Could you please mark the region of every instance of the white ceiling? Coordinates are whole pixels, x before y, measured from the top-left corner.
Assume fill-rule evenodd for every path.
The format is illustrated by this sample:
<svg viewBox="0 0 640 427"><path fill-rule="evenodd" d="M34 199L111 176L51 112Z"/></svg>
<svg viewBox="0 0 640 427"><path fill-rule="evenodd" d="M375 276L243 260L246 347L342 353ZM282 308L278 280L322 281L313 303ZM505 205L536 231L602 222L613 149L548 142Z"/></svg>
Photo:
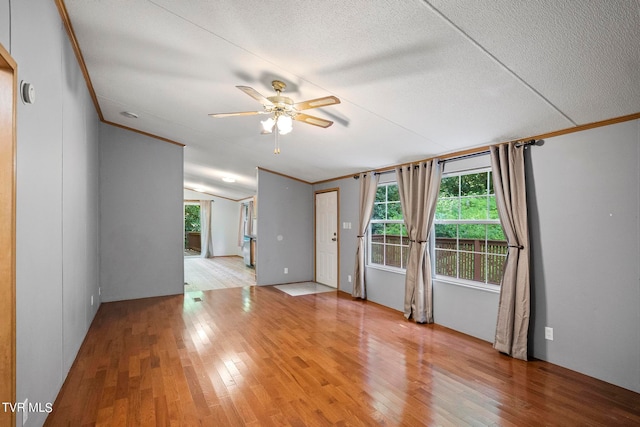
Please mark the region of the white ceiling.
<svg viewBox="0 0 640 427"><path fill-rule="evenodd" d="M64 0L105 121L112 122L185 144L185 188L199 187L212 194L239 200L256 192L256 166L312 182L421 159L476 146L528 137L592 122L640 112L640 0L425 0L190 0ZM343 103L307 112L336 122L327 130L295 121L293 133L281 137L281 155L273 155L273 135L260 135L259 124L264 115L213 119L209 113L259 110L262 106L234 86L249 85L266 96L274 95L270 82L276 78L289 84L285 94L299 101L335 94ZM138 119L123 118L121 111L136 112ZM221 181L227 174L238 179L233 185Z"/></svg>

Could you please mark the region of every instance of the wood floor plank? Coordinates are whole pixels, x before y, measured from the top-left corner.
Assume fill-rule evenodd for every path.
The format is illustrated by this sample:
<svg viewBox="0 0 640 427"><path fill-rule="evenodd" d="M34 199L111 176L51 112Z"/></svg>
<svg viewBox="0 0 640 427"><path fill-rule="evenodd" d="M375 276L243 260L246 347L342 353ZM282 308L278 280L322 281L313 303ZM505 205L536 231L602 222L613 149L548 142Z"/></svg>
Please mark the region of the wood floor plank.
<svg viewBox="0 0 640 427"><path fill-rule="evenodd" d="M513 426L564 425L640 425L640 395L542 361L523 362L499 354L487 343L437 325L419 325L405 320L401 313L336 292L292 297L272 287L252 287L195 292L174 296L102 304L45 425L52 426L83 425L177 425L271 426L380 425L490 425Z"/></svg>

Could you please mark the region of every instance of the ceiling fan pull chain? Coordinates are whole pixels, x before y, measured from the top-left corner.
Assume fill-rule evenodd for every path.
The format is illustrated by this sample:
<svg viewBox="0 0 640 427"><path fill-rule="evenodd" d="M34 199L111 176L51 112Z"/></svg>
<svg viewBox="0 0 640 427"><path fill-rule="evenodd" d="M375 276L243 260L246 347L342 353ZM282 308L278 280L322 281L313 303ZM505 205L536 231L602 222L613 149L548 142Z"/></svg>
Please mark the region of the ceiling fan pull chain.
<svg viewBox="0 0 640 427"><path fill-rule="evenodd" d="M275 141L274 154L280 154L279 134L280 133L277 126L277 122L275 126L274 124L275 137Z"/></svg>

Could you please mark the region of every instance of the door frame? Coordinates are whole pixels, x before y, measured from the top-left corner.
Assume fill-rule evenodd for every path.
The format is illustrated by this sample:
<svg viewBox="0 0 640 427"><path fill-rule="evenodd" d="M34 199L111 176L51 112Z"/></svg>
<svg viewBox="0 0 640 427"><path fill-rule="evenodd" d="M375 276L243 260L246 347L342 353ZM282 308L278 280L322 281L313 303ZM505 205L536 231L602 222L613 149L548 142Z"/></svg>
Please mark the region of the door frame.
<svg viewBox="0 0 640 427"><path fill-rule="evenodd" d="M4 46L0 43L0 401L16 403L16 257L15 253L16 247L16 123L17 89L17 65ZM15 412L0 410L0 425L15 425Z"/></svg>
<svg viewBox="0 0 640 427"><path fill-rule="evenodd" d="M336 193L336 222L337 244L336 260L337 272L337 284L336 289L340 291L340 244L341 240L340 233L340 225L339 221L340 217L340 187L335 187L326 189L314 191L314 263L314 282L317 278L317 253L316 255L317 244L316 239L317 225L316 202L318 194L334 192Z"/></svg>

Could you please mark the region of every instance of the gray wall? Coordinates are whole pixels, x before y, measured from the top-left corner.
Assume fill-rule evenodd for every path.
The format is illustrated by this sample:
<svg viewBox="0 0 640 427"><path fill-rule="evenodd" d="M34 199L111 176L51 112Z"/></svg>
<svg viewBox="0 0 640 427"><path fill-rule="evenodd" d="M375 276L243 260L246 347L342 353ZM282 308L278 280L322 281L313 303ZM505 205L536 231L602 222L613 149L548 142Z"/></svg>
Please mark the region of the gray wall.
<svg viewBox="0 0 640 427"><path fill-rule="evenodd" d="M98 223L99 201L98 193L99 171L98 122L94 107L71 46L65 39L63 61L64 72L63 91L63 149L62 153L63 165L62 171L63 239L63 310L64 372L68 372L73 362L100 302L98 287Z"/></svg>
<svg viewBox="0 0 640 427"><path fill-rule="evenodd" d="M235 201L217 197L214 197L212 212L212 228L213 250L214 256L233 256L242 255L241 246L238 246L238 236L240 212L240 203Z"/></svg>
<svg viewBox="0 0 640 427"><path fill-rule="evenodd" d="M532 346L534 356L640 393L640 222L639 218L640 170L640 121L637 120L549 139L542 147L535 147L530 150L528 178L529 212L530 217L533 273L533 293ZM554 328L554 341L546 341L543 334L545 325Z"/></svg>
<svg viewBox="0 0 640 427"><path fill-rule="evenodd" d="M258 285L269 285L313 280L314 272L313 250L314 238L313 234L314 226L313 193L311 185L262 170L258 170L257 256L256 279ZM288 268L288 274L284 274L284 267Z"/></svg>
<svg viewBox="0 0 640 427"><path fill-rule="evenodd" d="M11 52L10 45L10 7L9 0L0 0L0 44L2 44L7 51Z"/></svg>
<svg viewBox="0 0 640 427"><path fill-rule="evenodd" d="M103 302L184 293L183 233L183 148L140 134L127 131L117 127L100 123L100 280Z"/></svg>
<svg viewBox="0 0 640 427"><path fill-rule="evenodd" d="M54 3L46 1L28 2L13 1L11 9L12 55L18 64L18 81L25 80L34 84L37 92L35 105L25 105L18 99L17 124L17 212L16 239L17 400L43 404L54 401L99 305L97 296L98 276L98 121ZM8 1L2 0L0 4L0 38L7 49L9 22ZM42 425L47 414L31 412L27 425ZM17 415L17 424L22 426L22 414ZM94 306L89 302L93 294Z"/></svg>

